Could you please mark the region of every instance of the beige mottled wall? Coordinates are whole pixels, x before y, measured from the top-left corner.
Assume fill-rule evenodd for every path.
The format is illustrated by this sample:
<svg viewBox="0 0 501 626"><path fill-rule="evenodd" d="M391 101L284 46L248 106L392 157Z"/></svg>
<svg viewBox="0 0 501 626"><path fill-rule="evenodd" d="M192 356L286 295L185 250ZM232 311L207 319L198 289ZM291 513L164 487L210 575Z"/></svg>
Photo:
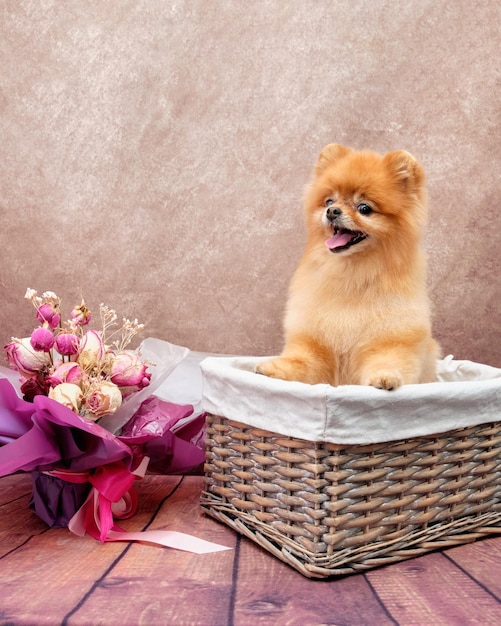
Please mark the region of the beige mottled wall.
<svg viewBox="0 0 501 626"><path fill-rule="evenodd" d="M180 0L2 0L0 10L0 340L32 330L32 309L23 298L26 287L56 290L69 310L82 294L92 308L103 300L122 314L147 322L147 333L197 350L270 355L281 346L281 318L287 284L303 245L301 201L315 158L324 145L333 141L382 151L406 148L423 162L429 181L430 223L426 244L429 251L430 287L435 309L435 328L445 352L501 366L501 241L499 101L500 4L498 0L405 0Z"/></svg>

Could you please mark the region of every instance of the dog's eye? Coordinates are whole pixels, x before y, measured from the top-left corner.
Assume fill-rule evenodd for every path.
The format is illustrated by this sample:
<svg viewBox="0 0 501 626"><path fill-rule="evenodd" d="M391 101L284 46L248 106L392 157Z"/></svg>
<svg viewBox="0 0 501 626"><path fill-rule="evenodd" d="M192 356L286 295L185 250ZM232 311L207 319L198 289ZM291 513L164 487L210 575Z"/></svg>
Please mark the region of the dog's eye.
<svg viewBox="0 0 501 626"><path fill-rule="evenodd" d="M368 205L364 203L360 203L357 207L358 212L362 215L368 215L373 212L373 209Z"/></svg>
<svg viewBox="0 0 501 626"><path fill-rule="evenodd" d="M329 199L326 199L324 204L325 204L326 207L331 206L334 202L332 198L327 198Z"/></svg>

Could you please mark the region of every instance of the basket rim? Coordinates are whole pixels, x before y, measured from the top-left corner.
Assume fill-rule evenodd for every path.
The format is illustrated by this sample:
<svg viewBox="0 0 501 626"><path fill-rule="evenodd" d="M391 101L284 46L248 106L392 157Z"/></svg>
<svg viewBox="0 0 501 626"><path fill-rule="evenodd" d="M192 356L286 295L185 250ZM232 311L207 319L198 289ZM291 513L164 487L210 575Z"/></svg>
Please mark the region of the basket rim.
<svg viewBox="0 0 501 626"><path fill-rule="evenodd" d="M201 362L203 382L202 406L204 411L250 426L313 442L328 442L351 445L378 443L444 433L461 428L501 421L501 369L465 361L444 360L443 368L448 368L450 381L401 386L392 392L361 385L332 386L324 384L313 385L273 379L254 373L253 368L262 358L256 357L208 357ZM467 376L473 376L476 370L478 379L468 381ZM467 374L461 372L466 367Z"/></svg>

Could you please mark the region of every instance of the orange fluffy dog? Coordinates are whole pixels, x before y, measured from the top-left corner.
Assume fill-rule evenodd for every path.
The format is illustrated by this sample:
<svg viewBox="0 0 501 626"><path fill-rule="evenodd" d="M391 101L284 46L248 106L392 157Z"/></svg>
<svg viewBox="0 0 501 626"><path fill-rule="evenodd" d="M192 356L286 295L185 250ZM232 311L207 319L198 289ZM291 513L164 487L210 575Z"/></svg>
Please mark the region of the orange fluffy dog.
<svg viewBox="0 0 501 626"><path fill-rule="evenodd" d="M383 156L369 151L357 151L332 143L321 152L306 199L307 244L303 257L292 279L285 319L285 346L280 356L257 365L256 371L267 376L310 383L328 383L332 385L359 384L390 390L405 384L434 381L438 346L432 338L429 305L426 290L426 260L420 246L421 234L426 220L424 173L420 164L406 151L389 152Z"/></svg>

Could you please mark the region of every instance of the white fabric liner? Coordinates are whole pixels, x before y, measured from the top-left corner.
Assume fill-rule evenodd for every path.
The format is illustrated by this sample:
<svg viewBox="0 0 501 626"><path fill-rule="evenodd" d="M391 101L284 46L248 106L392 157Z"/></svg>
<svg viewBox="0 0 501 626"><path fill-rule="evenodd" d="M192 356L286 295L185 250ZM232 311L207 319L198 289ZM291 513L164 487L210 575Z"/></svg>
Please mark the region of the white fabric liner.
<svg viewBox="0 0 501 626"><path fill-rule="evenodd" d="M265 357L208 357L200 363L203 380L202 406L205 411L225 418L279 434L314 442L330 442L338 444L371 444L443 433L452 430L501 420L501 369L468 361L454 360L452 355L438 362L438 382L418 385L405 385L394 391L379 390L368 386L350 385L335 387L325 384L311 385L274 379L254 373L254 367Z"/></svg>

